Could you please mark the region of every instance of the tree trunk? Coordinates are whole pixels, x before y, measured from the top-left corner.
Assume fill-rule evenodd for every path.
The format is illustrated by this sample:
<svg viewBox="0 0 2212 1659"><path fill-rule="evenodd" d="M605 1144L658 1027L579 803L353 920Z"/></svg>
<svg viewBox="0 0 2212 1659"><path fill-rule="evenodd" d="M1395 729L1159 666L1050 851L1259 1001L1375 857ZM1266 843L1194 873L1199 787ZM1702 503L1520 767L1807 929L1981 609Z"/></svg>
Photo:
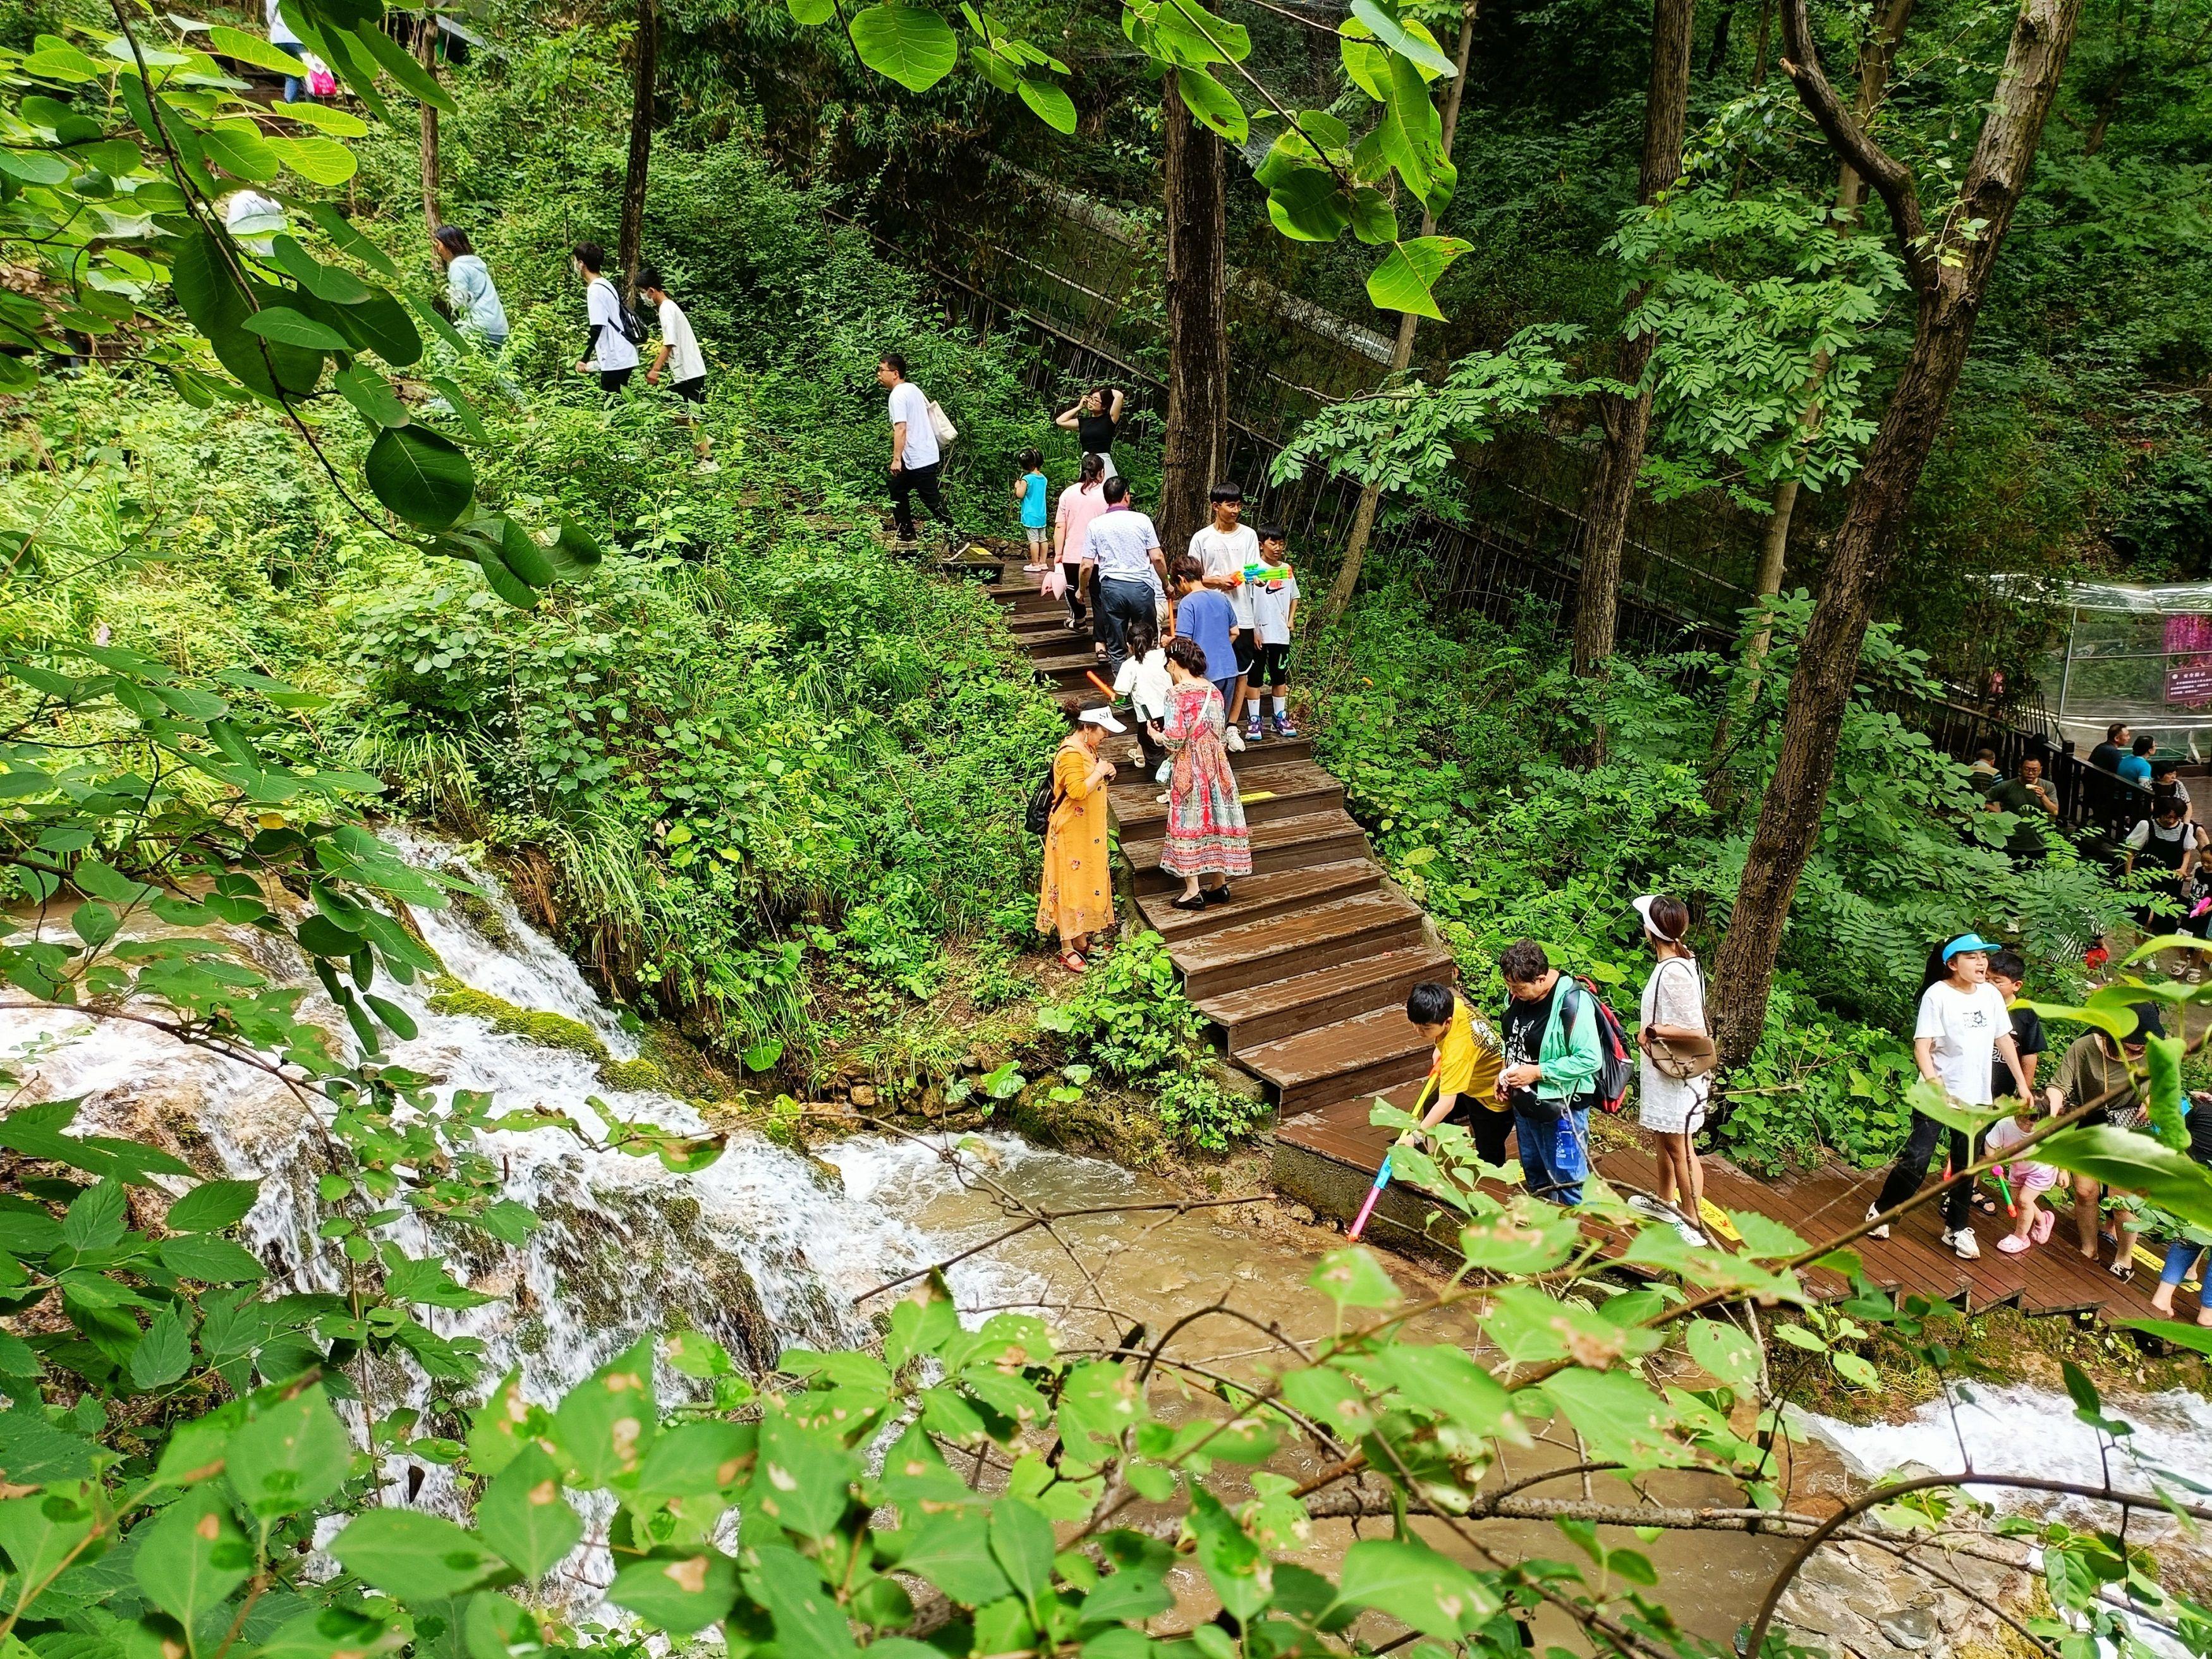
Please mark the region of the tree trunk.
<svg viewBox="0 0 2212 1659"><path fill-rule="evenodd" d="M1171 78L1164 92L1165 295L1170 349L1169 398L1157 522L1164 550L1170 560L1186 550L1191 537L1207 521L1206 495L1216 479L1226 436L1228 356L1225 306L1224 167L1220 140L1191 118Z"/></svg>
<svg viewBox="0 0 2212 1659"><path fill-rule="evenodd" d="M1334 619L1347 607L1357 586L1379 503L1380 484L1367 484L1363 489L1337 574L1323 605L1324 617ZM1477 10L1476 0L1465 0L1456 52L1456 75L1451 81L1441 120L1441 149L1447 160L1451 155L1465 83ZM1402 313L1390 362L1393 374L1406 370L1410 362L1419 318L1412 312ZM1425 205L1420 235L1434 234L1437 222L1434 211Z"/></svg>
<svg viewBox="0 0 2212 1659"><path fill-rule="evenodd" d="M1583 677L1601 673L1614 649L1623 542L1636 479L1642 465L1652 408L1649 393L1632 399L1601 394L1597 404L1604 447L1585 501L1581 574L1573 643L1574 670ZM1679 178L1686 117L1694 0L1654 0L1652 60L1639 179L1638 202L1649 205ZM1616 377L1631 383L1641 376L1650 354L1651 342L1647 335L1625 342ZM1594 741L1592 759L1602 758L1602 733Z"/></svg>
<svg viewBox="0 0 2212 1659"><path fill-rule="evenodd" d="M1850 499L1792 676L1777 768L1765 793L1714 978L1717 1042L1724 1064L1741 1064L1759 1045L1785 919L1806 863L1820 832L1844 714L1851 695L1864 636L1897 551L1898 536L1962 370L1990 273L2027 180L2080 17L2083 0L2024 0L1956 203L1948 204L1935 235L1929 234L1911 172L1871 140L1828 84L1817 60L1804 0L1782 0L1786 70L1829 142L1881 195L1917 297L1913 344Z"/></svg>
<svg viewBox="0 0 2212 1659"><path fill-rule="evenodd" d="M439 112L426 101L420 106L420 181L422 202L428 230L434 234L442 223L440 204L441 183ZM435 51L439 27L434 17L426 12L418 18L414 54L426 72L434 76Z"/></svg>
<svg viewBox="0 0 2212 1659"><path fill-rule="evenodd" d="M634 298L635 275L641 258L642 221L651 151L657 74L657 17L654 0L638 0L637 23L634 42L633 97L627 165L621 207L617 258L623 272L626 294Z"/></svg>

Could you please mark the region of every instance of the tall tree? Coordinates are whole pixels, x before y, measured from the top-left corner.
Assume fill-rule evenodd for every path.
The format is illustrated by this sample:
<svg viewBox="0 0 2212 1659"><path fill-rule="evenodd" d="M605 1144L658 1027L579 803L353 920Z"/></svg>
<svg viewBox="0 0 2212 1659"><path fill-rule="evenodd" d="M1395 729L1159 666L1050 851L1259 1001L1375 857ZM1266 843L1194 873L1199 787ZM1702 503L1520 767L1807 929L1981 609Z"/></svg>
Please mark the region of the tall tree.
<svg viewBox="0 0 2212 1659"><path fill-rule="evenodd" d="M1623 540L1638 475L1642 469L1653 402L1648 392L1632 398L1603 392L1595 400L1602 441L1597 467L1585 495L1577 606L1573 640L1575 672L1586 676L1600 672L1614 651ZM1639 174L1638 200L1648 206L1679 179L1686 119L1694 0L1654 0L1652 57ZM1643 333L1624 341L1617 372L1619 380L1633 384L1642 376L1651 351L1651 337ZM1602 735L1599 734L1593 750L1601 754Z"/></svg>
<svg viewBox="0 0 2212 1659"><path fill-rule="evenodd" d="M1895 559L1901 526L1958 384L1993 268L2030 175L2080 19L2082 0L2022 0L1970 161L1931 228L1913 171L1874 140L1824 74L1803 0L1782 0L1785 71L1834 152L1863 176L1883 203L1917 301L1912 343L1832 544L1820 597L1798 649L1776 764L1760 811L1715 977L1718 1041L1724 1061L1741 1062L1758 1045L1785 921L1803 869L1820 835L1839 733L1869 619Z"/></svg>
<svg viewBox="0 0 2212 1659"><path fill-rule="evenodd" d="M1382 492L1380 482L1370 482L1363 489L1337 574L1326 600L1325 612L1331 617L1342 613L1356 590ZM1478 9L1476 0L1465 0L1455 55L1455 72L1449 82L1441 122L1441 151L1447 160L1451 155L1462 98ZM1393 349L1390 371L1402 373L1410 363L1419 315L1411 310L1402 313ZM1425 237L1435 234L1437 216L1434 206L1425 204L1420 234Z"/></svg>
<svg viewBox="0 0 2212 1659"><path fill-rule="evenodd" d="M1166 268L1165 294L1170 350L1169 401L1162 460L1158 529L1170 556L1182 551L1206 519L1204 504L1224 452L1228 415L1223 146L1216 134L1194 121L1171 76L1164 96Z"/></svg>
<svg viewBox="0 0 2212 1659"><path fill-rule="evenodd" d="M657 74L658 28L656 0L638 0L636 28L633 46L633 92L627 163L621 208L617 254L626 289L634 292L635 278L641 257L643 214L651 151Z"/></svg>
<svg viewBox="0 0 2212 1659"><path fill-rule="evenodd" d="M1884 0L1863 43L1858 64L1858 88L1853 112L1862 128L1869 127L1885 95L1889 71L1911 15L1915 0ZM1786 570L1788 543L1800 491L1799 481L1791 477L1775 486L1755 581L1755 599L1763 599L1780 593ZM1848 158L1840 162L1834 210L1839 231L1856 227L1865 200L1866 179ZM1754 633L1747 647L1747 685L1755 688L1759 666L1771 644L1771 628L1762 627ZM1807 424L1808 441L1816 434L1822 407L1817 400L1812 406ZM1814 370L1815 391L1826 371L1825 360Z"/></svg>
<svg viewBox="0 0 2212 1659"><path fill-rule="evenodd" d="M441 176L438 109L427 101L420 105L419 167L422 202L428 229L434 234L442 222L440 206ZM418 16L414 52L425 74L434 80L439 26L434 14L427 10Z"/></svg>

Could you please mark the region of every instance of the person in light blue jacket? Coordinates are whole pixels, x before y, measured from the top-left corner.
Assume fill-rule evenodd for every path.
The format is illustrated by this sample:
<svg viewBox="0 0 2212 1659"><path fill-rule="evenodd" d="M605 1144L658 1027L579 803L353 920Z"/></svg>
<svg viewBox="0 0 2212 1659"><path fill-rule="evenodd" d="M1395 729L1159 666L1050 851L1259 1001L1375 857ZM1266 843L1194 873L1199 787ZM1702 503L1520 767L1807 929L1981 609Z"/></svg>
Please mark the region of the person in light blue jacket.
<svg viewBox="0 0 2212 1659"><path fill-rule="evenodd" d="M446 269L455 325L476 332L494 354L504 348L510 329L501 301L483 260L476 254L467 234L454 226L440 226L433 234L434 250Z"/></svg>

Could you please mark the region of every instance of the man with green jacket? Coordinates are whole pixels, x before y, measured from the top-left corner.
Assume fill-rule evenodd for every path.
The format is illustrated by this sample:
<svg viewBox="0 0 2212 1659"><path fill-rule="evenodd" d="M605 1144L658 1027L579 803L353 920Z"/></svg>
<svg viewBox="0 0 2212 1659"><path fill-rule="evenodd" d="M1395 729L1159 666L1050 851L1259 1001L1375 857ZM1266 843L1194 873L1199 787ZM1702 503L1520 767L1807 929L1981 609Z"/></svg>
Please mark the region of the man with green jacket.
<svg viewBox="0 0 2212 1659"><path fill-rule="evenodd" d="M1564 1206L1579 1205L1588 1170L1587 1121L1602 1059L1598 1017L1583 989L1553 968L1541 945L1522 939L1500 955L1499 966L1511 998L1500 1024L1505 1060L1496 1090L1513 1112L1517 1147L1527 1188L1534 1195Z"/></svg>

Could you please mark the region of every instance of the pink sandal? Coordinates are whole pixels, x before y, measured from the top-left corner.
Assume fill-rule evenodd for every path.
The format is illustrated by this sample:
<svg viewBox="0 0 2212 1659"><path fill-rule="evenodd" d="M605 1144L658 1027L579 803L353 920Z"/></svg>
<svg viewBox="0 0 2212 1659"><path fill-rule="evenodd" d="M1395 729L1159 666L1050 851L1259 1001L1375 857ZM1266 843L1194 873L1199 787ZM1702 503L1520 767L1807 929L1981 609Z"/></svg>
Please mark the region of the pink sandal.
<svg viewBox="0 0 2212 1659"><path fill-rule="evenodd" d="M2008 1255L2016 1255L2023 1253L2032 1248L2031 1239L2015 1234L2008 1235L1997 1242L1996 1248L2000 1252Z"/></svg>
<svg viewBox="0 0 2212 1659"><path fill-rule="evenodd" d="M1088 964L1083 956L1073 951L1063 951L1060 957L1060 963L1068 972L1080 974L1085 970Z"/></svg>
<svg viewBox="0 0 2212 1659"><path fill-rule="evenodd" d="M2039 1245L2048 1242L2055 1229L2057 1219L2056 1212L2046 1208L2039 1211L2032 1224L2031 1236L2033 1243Z"/></svg>

